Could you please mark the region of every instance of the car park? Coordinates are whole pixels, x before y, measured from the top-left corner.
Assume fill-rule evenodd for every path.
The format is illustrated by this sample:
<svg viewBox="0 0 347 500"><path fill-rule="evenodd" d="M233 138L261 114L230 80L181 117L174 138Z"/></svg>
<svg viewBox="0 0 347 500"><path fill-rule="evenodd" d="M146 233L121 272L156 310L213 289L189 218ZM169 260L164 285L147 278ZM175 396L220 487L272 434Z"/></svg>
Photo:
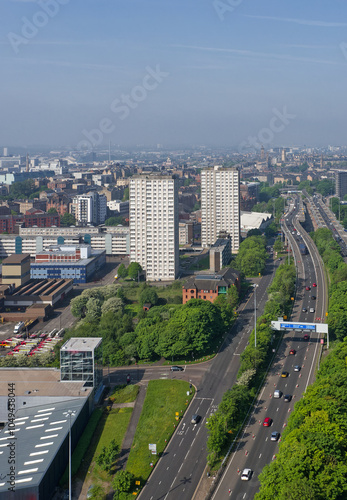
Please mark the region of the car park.
<svg viewBox="0 0 347 500"><path fill-rule="evenodd" d="M288 394L284 396L284 402L290 402L292 399L292 395L291 395Z"/></svg>
<svg viewBox="0 0 347 500"><path fill-rule="evenodd" d="M295 365L294 368L294 372L299 372L301 369L302 368L298 365Z"/></svg>
<svg viewBox="0 0 347 500"><path fill-rule="evenodd" d="M280 433L276 431L275 431L271 433L271 437L270 440L272 441L276 441L274 442L278 441L279 437L280 437Z"/></svg>
<svg viewBox="0 0 347 500"><path fill-rule="evenodd" d="M282 394L283 393L279 390L275 390L273 396L276 400L277 399L281 398Z"/></svg>
<svg viewBox="0 0 347 500"><path fill-rule="evenodd" d="M266 417L263 422L263 426L266 427L267 427L271 426L272 422L272 419L270 417Z"/></svg>
<svg viewBox="0 0 347 500"><path fill-rule="evenodd" d="M289 374L287 371L282 371L281 376L283 378L287 378Z"/></svg>
<svg viewBox="0 0 347 500"><path fill-rule="evenodd" d="M252 475L252 470L248 468L247 468L245 469L244 469L241 475L241 480L248 481L249 481Z"/></svg>
<svg viewBox="0 0 347 500"><path fill-rule="evenodd" d="M170 370L173 371L184 371L184 368L180 366L171 366Z"/></svg>
<svg viewBox="0 0 347 500"><path fill-rule="evenodd" d="M289 353L291 355L295 355L296 353L297 352L293 349L291 349Z"/></svg>
<svg viewBox="0 0 347 500"><path fill-rule="evenodd" d="M197 424L201 419L200 415L196 414L195 413L192 417L191 422L193 424Z"/></svg>

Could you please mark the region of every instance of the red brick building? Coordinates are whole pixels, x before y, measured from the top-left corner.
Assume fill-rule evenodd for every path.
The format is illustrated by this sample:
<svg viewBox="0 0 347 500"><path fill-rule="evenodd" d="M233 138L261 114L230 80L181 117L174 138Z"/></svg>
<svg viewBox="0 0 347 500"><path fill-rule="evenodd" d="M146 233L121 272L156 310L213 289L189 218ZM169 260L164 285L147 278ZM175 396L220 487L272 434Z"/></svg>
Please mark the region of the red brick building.
<svg viewBox="0 0 347 500"><path fill-rule="evenodd" d="M228 289L232 286L236 286L239 292L240 290L240 273L237 271L230 268L224 268L217 273L211 274L201 274L195 275L189 279L183 287L182 292L182 303L184 304L191 299L199 299L213 302L220 295L226 295Z"/></svg>
<svg viewBox="0 0 347 500"><path fill-rule="evenodd" d="M34 208L29 210L23 215L0 215L0 233L6 233L11 234L18 233L19 226L30 227L36 226L39 227L50 227L55 226L60 227L60 216L57 214L48 214L40 210Z"/></svg>

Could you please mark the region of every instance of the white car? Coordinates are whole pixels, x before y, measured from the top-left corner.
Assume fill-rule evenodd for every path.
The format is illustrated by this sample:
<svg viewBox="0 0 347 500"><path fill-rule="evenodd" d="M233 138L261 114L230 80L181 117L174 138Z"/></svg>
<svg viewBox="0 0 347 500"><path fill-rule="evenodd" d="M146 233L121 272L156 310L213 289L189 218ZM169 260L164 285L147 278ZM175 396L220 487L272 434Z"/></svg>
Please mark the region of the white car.
<svg viewBox="0 0 347 500"><path fill-rule="evenodd" d="M252 470L248 468L247 468L245 469L244 469L241 475L241 480L247 481L250 480L252 474Z"/></svg>

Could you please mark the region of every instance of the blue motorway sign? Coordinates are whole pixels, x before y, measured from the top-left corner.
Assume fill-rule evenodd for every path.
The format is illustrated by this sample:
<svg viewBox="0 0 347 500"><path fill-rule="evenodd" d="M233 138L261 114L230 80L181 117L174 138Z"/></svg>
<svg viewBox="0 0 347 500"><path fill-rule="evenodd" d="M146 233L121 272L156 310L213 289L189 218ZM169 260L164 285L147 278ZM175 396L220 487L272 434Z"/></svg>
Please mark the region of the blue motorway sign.
<svg viewBox="0 0 347 500"><path fill-rule="evenodd" d="M302 329L311 330L315 330L315 325L313 324L301 324L285 323L281 323L280 326L281 328L296 329Z"/></svg>

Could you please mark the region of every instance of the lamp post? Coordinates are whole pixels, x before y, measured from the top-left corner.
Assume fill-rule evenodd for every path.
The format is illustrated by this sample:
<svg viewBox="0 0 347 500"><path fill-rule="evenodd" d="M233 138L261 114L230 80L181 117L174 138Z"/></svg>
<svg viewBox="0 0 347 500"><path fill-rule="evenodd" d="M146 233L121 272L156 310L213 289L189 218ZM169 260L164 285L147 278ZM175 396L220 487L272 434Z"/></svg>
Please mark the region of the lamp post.
<svg viewBox="0 0 347 500"><path fill-rule="evenodd" d="M69 500L73 499L72 498L71 493L72 495L71 478L71 418L75 416L76 412L77 411L70 410L65 411L67 412L63 412L63 414L64 416L69 418Z"/></svg>
<svg viewBox="0 0 347 500"><path fill-rule="evenodd" d="M254 289L254 319L255 341L255 348L257 347L256 326L257 319L256 312L256 288L259 286L256 284L253 285Z"/></svg>

